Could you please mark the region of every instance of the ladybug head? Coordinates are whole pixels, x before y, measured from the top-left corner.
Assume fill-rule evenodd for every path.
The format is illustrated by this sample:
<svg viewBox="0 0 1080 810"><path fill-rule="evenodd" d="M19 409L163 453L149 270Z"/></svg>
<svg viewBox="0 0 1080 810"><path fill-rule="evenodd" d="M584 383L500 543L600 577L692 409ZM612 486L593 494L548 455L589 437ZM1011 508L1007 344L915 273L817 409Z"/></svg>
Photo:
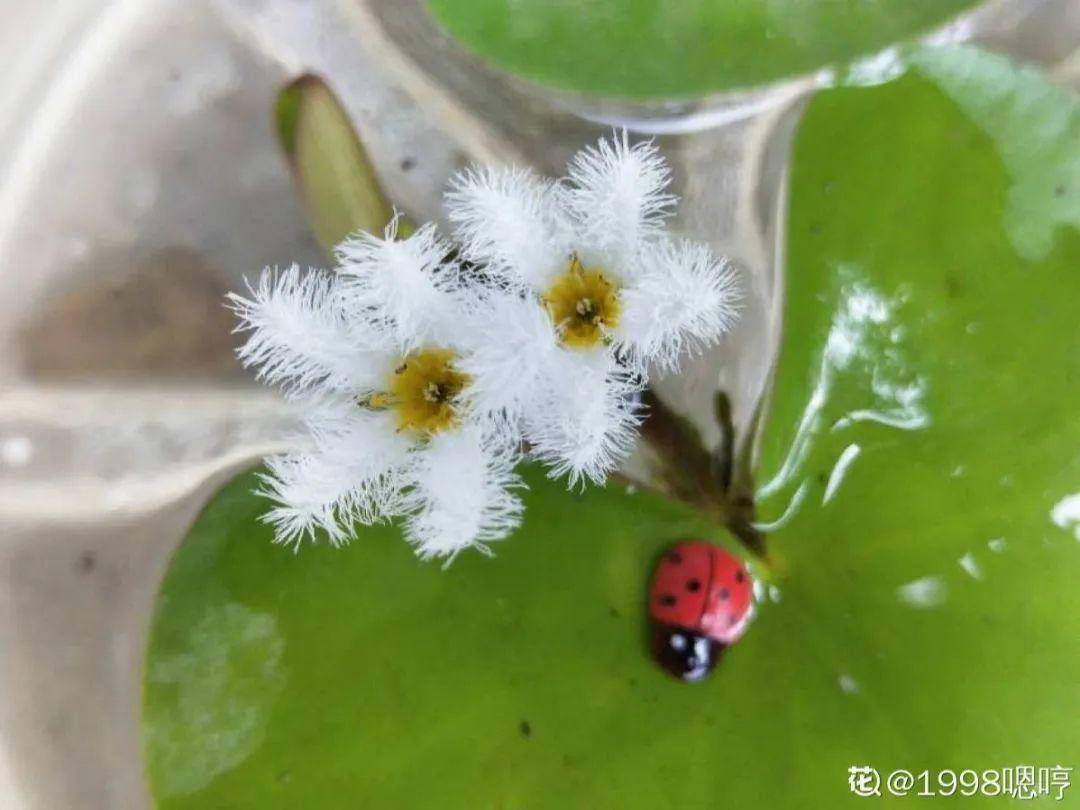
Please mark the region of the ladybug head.
<svg viewBox="0 0 1080 810"><path fill-rule="evenodd" d="M653 630L652 649L654 657L661 667L674 676L686 682L696 682L702 680L716 665L725 646L718 642L696 631L684 627L656 624Z"/></svg>

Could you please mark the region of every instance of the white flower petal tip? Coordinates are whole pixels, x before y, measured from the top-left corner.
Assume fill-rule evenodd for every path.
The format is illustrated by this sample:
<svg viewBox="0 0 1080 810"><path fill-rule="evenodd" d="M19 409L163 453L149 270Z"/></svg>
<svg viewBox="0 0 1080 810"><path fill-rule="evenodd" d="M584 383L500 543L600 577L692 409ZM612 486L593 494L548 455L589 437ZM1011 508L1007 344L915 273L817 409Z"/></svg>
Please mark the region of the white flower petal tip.
<svg viewBox="0 0 1080 810"><path fill-rule="evenodd" d="M516 414L528 408L539 394L538 390L544 385L542 371L560 348L557 335L546 312L532 300L514 292L494 291L477 297L460 322L460 334L466 348L461 367L474 381L467 394L468 402L479 411L494 414Z"/></svg>
<svg viewBox="0 0 1080 810"><path fill-rule="evenodd" d="M664 374L677 371L681 357L695 355L717 342L732 329L741 312L742 294L739 275L733 263L724 258L717 258L706 245L685 240L674 243L664 243L653 249L643 263L644 269L634 285L628 287L622 294L622 313L617 334L641 374L649 364Z"/></svg>
<svg viewBox="0 0 1080 810"><path fill-rule="evenodd" d="M405 523L406 537L422 560L443 559L448 566L461 551L473 548L487 555L492 553L488 544L505 538L521 524L523 506L512 490L525 487L513 470L517 459L514 453L490 438L485 438L479 427L438 435L416 456L414 474L415 485L408 502L409 516Z"/></svg>
<svg viewBox="0 0 1080 810"><path fill-rule="evenodd" d="M262 519L275 527L275 542L298 549L304 541L318 542L320 533L325 534L332 546L348 544L356 524L369 525L386 520L401 512L407 480L403 474L411 448L409 439L396 430L390 413L361 410L348 402L314 407L306 418L311 450L266 459L268 472L261 476L262 487L257 492L276 504Z"/></svg>
<svg viewBox="0 0 1080 810"><path fill-rule="evenodd" d="M602 355L583 362L566 351L550 372L553 381L545 395L539 399L537 408L525 417L524 434L530 445L532 455L548 467L549 476L556 479L566 477L569 488L583 487L587 481L600 485L633 450L642 416L638 388L609 358Z"/></svg>
<svg viewBox="0 0 1080 810"><path fill-rule="evenodd" d="M385 328L398 343L411 347L441 336L441 331L454 316L461 283L458 267L448 262L449 246L437 235L434 224L427 224L405 239L398 239L399 216L395 216L387 226L383 238L361 231L338 244L335 253L338 263L337 270L345 279L341 289L343 302L350 313L372 313L384 322Z"/></svg>
<svg viewBox="0 0 1080 810"><path fill-rule="evenodd" d="M239 319L236 332L250 332L248 340L236 353L244 366L256 369L258 378L269 384L279 386L288 396L299 396L317 389L325 391L364 390L374 384L382 369L377 361L381 351L378 334L361 334L351 324L345 312L337 304L335 277L318 270L301 271L295 263L289 269L265 268L256 284L248 283L249 298L231 292L227 297L229 306ZM370 361L357 363L358 354Z"/></svg>
<svg viewBox="0 0 1080 810"><path fill-rule="evenodd" d="M558 194L555 185L519 168L474 167L454 176L444 199L448 218L454 225L464 258L482 264L498 283L514 287L542 284L563 269L567 247L567 224L557 202Z"/></svg>
<svg viewBox="0 0 1080 810"><path fill-rule="evenodd" d="M621 248L627 243L642 243L663 233L665 220L672 215L678 199L667 191L671 178L671 173L654 142L650 140L630 145L626 130L619 136L600 140L597 144L578 153L569 164L569 203L583 226L584 234L601 249Z"/></svg>

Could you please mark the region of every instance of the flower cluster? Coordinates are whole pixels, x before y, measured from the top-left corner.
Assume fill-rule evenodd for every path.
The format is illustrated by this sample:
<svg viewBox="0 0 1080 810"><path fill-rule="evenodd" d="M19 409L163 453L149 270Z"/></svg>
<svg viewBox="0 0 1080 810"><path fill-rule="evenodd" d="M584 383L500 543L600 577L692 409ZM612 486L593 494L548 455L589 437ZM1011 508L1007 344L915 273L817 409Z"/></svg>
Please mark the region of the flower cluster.
<svg viewBox="0 0 1080 810"><path fill-rule="evenodd" d="M652 374L674 372L681 357L719 340L736 317L738 296L733 272L702 244L672 239L664 225L677 200L667 192L669 172L651 142L631 145L625 134L577 154L564 181L547 181L518 169L474 168L455 177L445 200L454 244L443 241L430 224L401 239L396 218L381 237L361 233L338 246L336 273L265 270L247 296L229 296L248 338L240 352L240 360L304 405L306 449L269 460L263 492L276 503L267 516L279 542L297 545L323 531L334 545L349 540L355 525L400 517L420 557L449 559L469 546L488 552L488 543L506 537L520 522L522 511L514 465L527 453L574 486L587 480L600 483L633 448L641 415L638 396Z"/></svg>

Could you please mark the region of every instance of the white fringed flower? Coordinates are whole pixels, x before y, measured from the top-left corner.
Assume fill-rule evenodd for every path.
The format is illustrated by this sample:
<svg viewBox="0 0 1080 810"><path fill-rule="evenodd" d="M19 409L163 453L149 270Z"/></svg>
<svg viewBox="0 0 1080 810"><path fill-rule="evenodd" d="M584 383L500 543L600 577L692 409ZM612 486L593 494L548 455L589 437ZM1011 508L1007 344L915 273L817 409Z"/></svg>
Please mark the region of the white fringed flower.
<svg viewBox="0 0 1080 810"><path fill-rule="evenodd" d="M511 491L522 484L513 471L516 448L505 423L476 409L468 392L474 386L491 388L484 376L464 371L466 343L461 337L462 285L456 266L446 261L447 249L427 226L405 240L396 240L396 220L381 238L365 234L345 242L338 250L339 273L265 270L248 297L230 295L232 306L250 336L238 353L244 363L303 403L308 449L269 460L262 492L276 503L265 519L274 525L276 541L296 547L322 529L335 546L349 541L354 526L403 516L406 535L421 557L450 559L467 547L488 551L487 543L507 536L520 522L521 505Z"/></svg>
<svg viewBox="0 0 1080 810"><path fill-rule="evenodd" d="M473 400L484 410L504 409L518 423L537 456L549 464L554 475L568 475L572 484L586 478L600 483L632 447L638 421L634 394L644 387L649 371L673 372L681 357L714 343L734 324L739 298L733 269L704 245L671 239L664 224L677 200L667 190L671 175L652 142L630 145L626 133L576 154L565 181L550 182L518 169L475 168L456 176L446 197L448 216L455 226L463 257L480 265L499 288L470 310L468 330L475 336L464 369L493 383L473 388Z"/></svg>

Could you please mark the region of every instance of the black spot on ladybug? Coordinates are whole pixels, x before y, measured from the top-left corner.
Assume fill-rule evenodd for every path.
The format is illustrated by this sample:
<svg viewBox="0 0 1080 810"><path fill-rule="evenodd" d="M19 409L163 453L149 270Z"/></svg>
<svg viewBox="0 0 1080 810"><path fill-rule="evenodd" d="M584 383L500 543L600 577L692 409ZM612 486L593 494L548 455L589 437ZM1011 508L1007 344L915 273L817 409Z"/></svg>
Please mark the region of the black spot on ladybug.
<svg viewBox="0 0 1080 810"><path fill-rule="evenodd" d="M695 578L687 581L686 585L686 589L690 592L695 592L699 591L701 587L701 581Z"/></svg>
<svg viewBox="0 0 1080 810"><path fill-rule="evenodd" d="M744 571L740 569L736 572L735 577L736 581L741 583L745 580L745 576Z"/></svg>
<svg viewBox="0 0 1080 810"><path fill-rule="evenodd" d="M667 554L667 558L671 563L675 564L679 564L682 562L682 558L680 554L676 551L672 551Z"/></svg>
<svg viewBox="0 0 1080 810"><path fill-rule="evenodd" d="M676 601L677 601L675 596L670 594L664 594L659 597L659 602L663 605L669 607L675 605Z"/></svg>
<svg viewBox="0 0 1080 810"><path fill-rule="evenodd" d="M531 731L532 731L530 723L526 720L522 720L519 727L520 733L527 739L531 737Z"/></svg>
<svg viewBox="0 0 1080 810"><path fill-rule="evenodd" d="M719 598L722 600L726 600L729 598L730 594L729 590L726 588L722 588L719 592Z"/></svg>

